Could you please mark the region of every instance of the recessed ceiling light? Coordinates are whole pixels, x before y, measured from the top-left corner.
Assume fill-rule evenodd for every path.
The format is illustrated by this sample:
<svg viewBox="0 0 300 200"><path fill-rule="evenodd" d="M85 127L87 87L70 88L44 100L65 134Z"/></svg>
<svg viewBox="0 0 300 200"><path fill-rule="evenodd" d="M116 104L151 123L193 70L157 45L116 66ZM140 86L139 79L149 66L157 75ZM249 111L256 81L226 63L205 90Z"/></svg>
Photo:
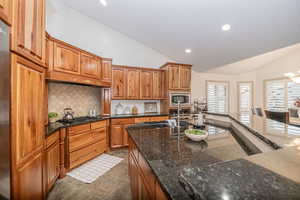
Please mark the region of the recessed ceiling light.
<svg viewBox="0 0 300 200"><path fill-rule="evenodd" d="M101 4L105 7L107 6L107 1L105 0L99 0Z"/></svg>
<svg viewBox="0 0 300 200"><path fill-rule="evenodd" d="M225 31L229 31L231 29L231 25L227 24L226 24L222 26L222 30Z"/></svg>
<svg viewBox="0 0 300 200"><path fill-rule="evenodd" d="M185 49L185 53L191 53L193 51L190 49Z"/></svg>

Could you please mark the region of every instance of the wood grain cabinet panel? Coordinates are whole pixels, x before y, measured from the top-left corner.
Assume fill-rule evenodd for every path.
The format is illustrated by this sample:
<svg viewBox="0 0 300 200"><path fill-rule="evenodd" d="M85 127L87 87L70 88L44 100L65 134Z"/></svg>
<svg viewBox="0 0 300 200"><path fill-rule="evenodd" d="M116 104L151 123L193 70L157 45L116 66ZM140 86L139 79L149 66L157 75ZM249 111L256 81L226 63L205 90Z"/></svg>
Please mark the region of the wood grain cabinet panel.
<svg viewBox="0 0 300 200"><path fill-rule="evenodd" d="M12 55L12 121L13 139L16 144L15 148L16 152L16 163L20 164L26 161L38 151L42 151L44 134L43 121L43 110L44 90L45 88L44 83L45 71L37 65L18 56Z"/></svg>
<svg viewBox="0 0 300 200"><path fill-rule="evenodd" d="M112 98L115 99L125 99L126 97L126 70L121 68L114 68L112 71Z"/></svg>
<svg viewBox="0 0 300 200"><path fill-rule="evenodd" d="M111 59L103 58L102 61L101 80L107 82L111 82L112 80L112 61Z"/></svg>
<svg viewBox="0 0 300 200"><path fill-rule="evenodd" d="M0 0L0 19L1 19L7 23L9 26L11 23L11 0Z"/></svg>
<svg viewBox="0 0 300 200"><path fill-rule="evenodd" d="M110 115L111 113L111 89L109 88L102 88L101 95L101 108L102 106L101 113L103 115Z"/></svg>
<svg viewBox="0 0 300 200"><path fill-rule="evenodd" d="M163 90L162 85L163 87L162 80L162 72L158 71L154 71L153 74L153 92L152 94L154 99L158 99L163 98Z"/></svg>
<svg viewBox="0 0 300 200"><path fill-rule="evenodd" d="M89 54L82 53L80 54L81 70L81 75L96 79L100 79L101 73L101 63L99 58L91 55Z"/></svg>
<svg viewBox="0 0 300 200"><path fill-rule="evenodd" d="M75 49L62 44L56 43L54 45L54 64L53 69L56 71L74 74L80 74L80 52Z"/></svg>
<svg viewBox="0 0 300 200"><path fill-rule="evenodd" d="M127 99L139 99L140 97L140 70L134 69L128 69L127 72Z"/></svg>
<svg viewBox="0 0 300 200"><path fill-rule="evenodd" d="M15 175L16 179L15 178L14 191L14 199L23 200L42 200L43 198L43 187L42 166L43 164L42 153L39 153L39 154L30 159L30 161L25 164L25 165L18 169Z"/></svg>
<svg viewBox="0 0 300 200"><path fill-rule="evenodd" d="M113 148L122 147L123 145L123 138L124 134L123 129L124 131L123 125L112 125L111 130L111 147Z"/></svg>
<svg viewBox="0 0 300 200"><path fill-rule="evenodd" d="M180 72L180 89L187 90L191 89L191 67L187 66L180 66L179 70Z"/></svg>
<svg viewBox="0 0 300 200"><path fill-rule="evenodd" d="M49 191L59 176L60 172L60 150L59 141L57 140L53 145L46 149L46 175L47 187L47 191Z"/></svg>
<svg viewBox="0 0 300 200"><path fill-rule="evenodd" d="M45 0L8 0L13 3L12 6L13 10L12 25L12 50L21 55L41 65L45 64L45 46L46 41L45 34Z"/></svg>
<svg viewBox="0 0 300 200"><path fill-rule="evenodd" d="M173 65L175 66L170 66L169 69L169 73L168 71L169 75L168 74L169 78L169 89L178 89L180 88L180 84L179 80L180 76L179 71L179 66L177 66Z"/></svg>
<svg viewBox="0 0 300 200"><path fill-rule="evenodd" d="M153 88L153 72L151 71L141 71L141 73L140 77L142 81L140 83L141 87L140 85L141 95L141 99L150 99L152 98Z"/></svg>

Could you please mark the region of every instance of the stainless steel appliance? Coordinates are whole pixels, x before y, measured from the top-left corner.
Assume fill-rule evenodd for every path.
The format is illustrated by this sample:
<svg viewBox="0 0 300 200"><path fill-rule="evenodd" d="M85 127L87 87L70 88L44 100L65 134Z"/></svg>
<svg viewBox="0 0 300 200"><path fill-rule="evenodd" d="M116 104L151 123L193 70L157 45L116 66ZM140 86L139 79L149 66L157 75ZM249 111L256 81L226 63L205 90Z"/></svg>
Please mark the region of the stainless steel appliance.
<svg viewBox="0 0 300 200"><path fill-rule="evenodd" d="M0 199L10 199L10 111L10 65L9 42L9 28L4 22L0 20L0 75L1 73L0 82L0 145L1 149L0 154Z"/></svg>
<svg viewBox="0 0 300 200"><path fill-rule="evenodd" d="M74 113L72 109L73 108L65 108L64 111L64 115L63 120L67 122L69 122L74 120L74 115L73 117Z"/></svg>
<svg viewBox="0 0 300 200"><path fill-rule="evenodd" d="M191 106L191 94L188 92L171 92L169 95L170 103L168 104L172 107L177 107L177 106L179 102L181 106Z"/></svg>

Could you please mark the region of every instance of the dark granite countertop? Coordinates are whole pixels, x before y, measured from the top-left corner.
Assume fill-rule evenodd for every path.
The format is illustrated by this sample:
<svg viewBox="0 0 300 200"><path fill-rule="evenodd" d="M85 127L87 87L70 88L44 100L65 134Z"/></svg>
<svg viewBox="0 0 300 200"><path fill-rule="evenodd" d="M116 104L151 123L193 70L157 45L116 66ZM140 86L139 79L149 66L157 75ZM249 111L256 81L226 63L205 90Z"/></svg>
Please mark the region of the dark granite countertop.
<svg viewBox="0 0 300 200"><path fill-rule="evenodd" d="M103 120L111 119L126 118L146 117L164 116L168 116L170 114L160 113L139 113L141 114L134 115L130 114L114 115L97 116L96 118L87 118L86 116L86 119L77 121L67 124L58 122L52 123L51 123L47 126L46 127L46 137L50 136L51 134L55 132L61 128L65 128L83 124L88 123L95 122Z"/></svg>
<svg viewBox="0 0 300 200"><path fill-rule="evenodd" d="M207 113L213 115L223 116L227 116L234 120L246 128L254 134L262 139L265 138L273 143L279 147L285 147L297 145L299 144L300 136L300 124L296 124L295 122L291 121L289 123L285 123L267 118L263 116L253 115L250 113ZM277 149L279 148L274 148Z"/></svg>
<svg viewBox="0 0 300 200"><path fill-rule="evenodd" d="M95 118L86 118L82 120L71 122L73 123L61 123L59 122L51 123L47 126L46 127L46 137L50 136L52 134L57 131L61 128L65 128L74 126L88 123L100 121L110 119L110 117L108 116L99 116Z"/></svg>
<svg viewBox="0 0 300 200"><path fill-rule="evenodd" d="M188 168L206 166L210 164L219 163L244 157L248 155L246 152L233 136L231 131L213 126L208 125L207 128L209 135L206 141L198 142L193 142L189 140L183 135L179 138L175 135L173 135L170 128L157 125L138 124L128 127L128 132L142 155L146 160L166 192L173 199L183 200L190 198L178 181L178 177L180 173L184 168Z"/></svg>
<svg viewBox="0 0 300 200"><path fill-rule="evenodd" d="M222 134L222 130L209 125L211 133L209 137L212 137L205 143L194 143L187 140L184 136L179 139L171 134L170 128L157 125L150 125L140 124L128 127L128 131L130 136L158 179L162 187L170 197L172 199L242 199L300 199L300 139L296 137L292 137L293 145L284 145L281 149L249 156L242 149L234 140L230 142L230 137L226 136L227 129ZM263 124L264 118L250 115L255 120L245 121L246 118L240 114L235 115L231 114L231 118L234 118L246 126L254 130L258 131L257 125L258 121ZM278 125L269 125L273 128ZM229 114L221 114L225 117ZM272 123L278 123L272 119ZM261 131L267 128L258 129ZM299 133L297 129L295 133ZM261 134L265 135L265 131Z"/></svg>

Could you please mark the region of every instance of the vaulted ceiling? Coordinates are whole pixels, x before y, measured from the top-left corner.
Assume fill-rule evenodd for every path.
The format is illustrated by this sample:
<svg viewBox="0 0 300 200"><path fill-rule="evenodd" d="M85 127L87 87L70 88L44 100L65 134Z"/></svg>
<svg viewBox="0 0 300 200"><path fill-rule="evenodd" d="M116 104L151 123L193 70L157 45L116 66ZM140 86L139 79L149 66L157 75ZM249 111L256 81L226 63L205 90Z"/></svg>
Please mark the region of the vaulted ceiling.
<svg viewBox="0 0 300 200"><path fill-rule="evenodd" d="M154 49L178 62L193 64L196 71L204 71L235 62L284 47L300 42L300 0L106 0L108 6L104 7L99 0L61 0L68 6L128 36ZM223 32L221 26L225 24L231 24L231 31ZM189 54L184 53L186 48L190 48L193 52Z"/></svg>

